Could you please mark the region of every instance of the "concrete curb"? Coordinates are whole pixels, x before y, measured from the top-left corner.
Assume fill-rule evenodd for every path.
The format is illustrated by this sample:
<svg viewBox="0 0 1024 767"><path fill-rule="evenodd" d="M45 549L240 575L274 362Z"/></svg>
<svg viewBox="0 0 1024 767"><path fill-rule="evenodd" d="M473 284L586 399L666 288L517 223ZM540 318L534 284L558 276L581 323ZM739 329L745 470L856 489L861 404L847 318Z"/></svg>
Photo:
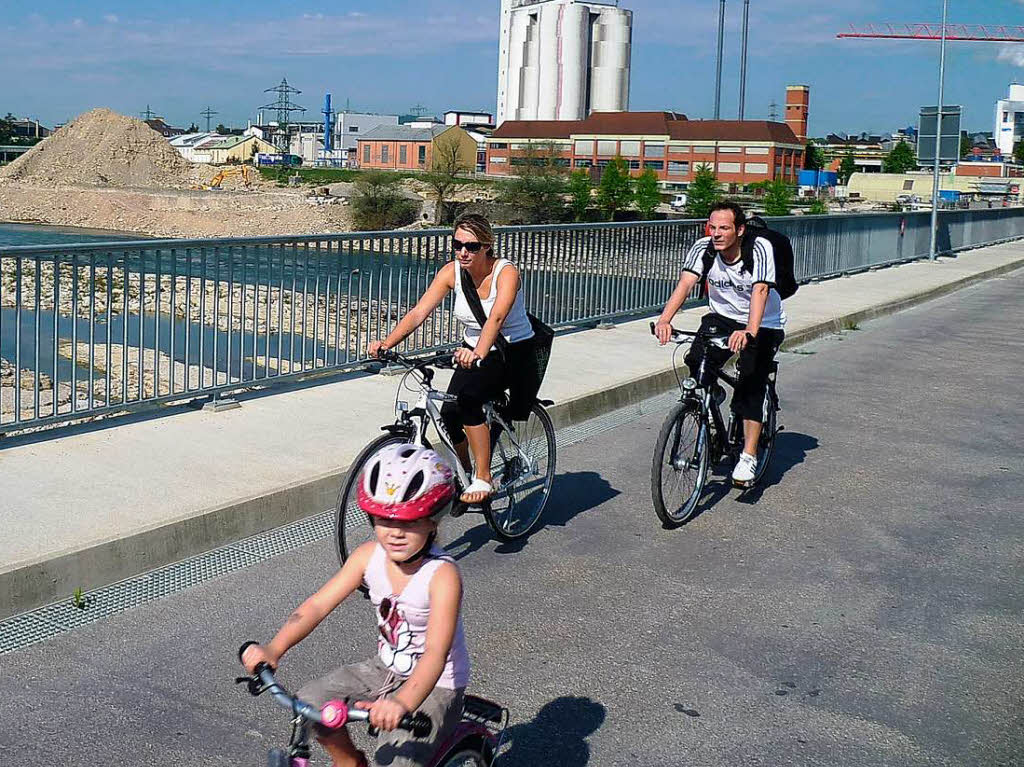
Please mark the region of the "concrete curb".
<svg viewBox="0 0 1024 767"><path fill-rule="evenodd" d="M311 515L310 509L333 509L339 487L347 472L348 466L257 496L235 500L212 509L121 538L36 561L20 563L0 574L0 619L67 597L77 588L91 590ZM554 404L550 411L555 428L563 428L661 394L677 386L674 370L670 366L604 390ZM1024 258L909 297L837 317L788 335L784 348L792 348L842 329L844 325L890 314L1024 267Z"/></svg>

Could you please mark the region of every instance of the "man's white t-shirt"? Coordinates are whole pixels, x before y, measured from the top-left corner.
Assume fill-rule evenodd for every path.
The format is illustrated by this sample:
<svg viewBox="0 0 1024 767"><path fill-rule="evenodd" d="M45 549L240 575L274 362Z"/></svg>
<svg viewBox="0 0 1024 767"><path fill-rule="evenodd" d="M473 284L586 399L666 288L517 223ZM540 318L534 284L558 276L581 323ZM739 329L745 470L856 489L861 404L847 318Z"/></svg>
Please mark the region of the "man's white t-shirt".
<svg viewBox="0 0 1024 767"><path fill-rule="evenodd" d="M749 317L751 292L754 285L760 283L768 284L770 289L760 327L783 329L786 323L786 316L782 308L781 298L775 288L775 263L772 245L766 238L758 237L754 241L752 273L744 271L742 257L731 264L725 264L720 253L716 255L708 274L708 289L709 305L713 312L741 323L746 323ZM684 263L684 269L702 277L704 255L711 238L706 236L697 240L691 248Z"/></svg>

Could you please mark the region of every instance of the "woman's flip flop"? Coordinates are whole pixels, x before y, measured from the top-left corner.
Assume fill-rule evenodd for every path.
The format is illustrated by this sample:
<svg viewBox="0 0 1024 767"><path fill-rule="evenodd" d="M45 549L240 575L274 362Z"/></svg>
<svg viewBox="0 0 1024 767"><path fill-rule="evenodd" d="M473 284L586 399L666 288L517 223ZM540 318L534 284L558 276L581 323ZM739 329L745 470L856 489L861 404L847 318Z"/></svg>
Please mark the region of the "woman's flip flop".
<svg viewBox="0 0 1024 767"><path fill-rule="evenodd" d="M475 476L474 476L469 486L465 488L460 498L461 502L473 505L478 505L489 499L494 492L494 488L490 483ZM468 500L467 496L473 495L484 494L484 496L476 500Z"/></svg>

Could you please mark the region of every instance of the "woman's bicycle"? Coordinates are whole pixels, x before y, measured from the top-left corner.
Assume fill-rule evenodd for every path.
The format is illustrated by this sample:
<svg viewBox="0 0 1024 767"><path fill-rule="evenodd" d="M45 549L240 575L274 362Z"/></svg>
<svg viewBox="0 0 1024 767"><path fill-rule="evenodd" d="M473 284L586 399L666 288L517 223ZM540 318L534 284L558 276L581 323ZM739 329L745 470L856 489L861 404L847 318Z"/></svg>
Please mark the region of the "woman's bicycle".
<svg viewBox="0 0 1024 767"><path fill-rule="evenodd" d="M273 700L292 713L292 732L287 748L268 751L267 767L307 767L310 756L310 728L314 723L329 729L337 729L352 721L368 721L369 711L349 707L345 701L333 700L318 708L293 696L278 683L270 666L262 662L254 670L253 676L236 677L236 684L246 684L248 692L255 697L269 691ZM508 722L508 710L488 700L467 694L464 698L461 720L450 737L441 746L427 767L490 767L501 747ZM430 718L421 713L405 715L398 726L420 737L429 735L432 725ZM253 642L245 642L239 650L239 659L244 652ZM371 726L370 734L377 734Z"/></svg>
<svg viewBox="0 0 1024 767"><path fill-rule="evenodd" d="M479 508L496 537L506 541L525 537L538 522L549 498L555 472L556 452L554 428L545 407L551 401L539 400L533 405L526 421L514 421L504 413L505 399L488 403L484 407L486 422L490 429L492 448L493 495L478 507L470 507L459 501L453 506L452 515L459 516L472 508ZM397 420L382 427L386 433L369 443L353 462L339 494L336 510L336 549L340 562L344 562L352 551L373 536L371 521L357 505L357 483L366 462L385 445L411 442L431 448L426 431L432 424L455 469L459 494L471 481L455 454L452 442L441 420L440 407L445 402L454 401L455 397L433 387L434 368L454 366L450 351L424 358L411 358L389 350L381 353L379 359L405 367L395 405ZM419 393L413 407L400 398L403 389Z"/></svg>
<svg viewBox="0 0 1024 767"><path fill-rule="evenodd" d="M702 357L697 378L687 377L679 381L681 392L680 400L669 413L661 429L654 452L651 479L652 497L656 513L666 527L678 527L690 520L696 511L712 466L727 458L737 459L743 447L743 425L741 419L732 414L727 425L724 420L712 384L717 379L735 389L738 379L721 370L709 376L705 367L707 359ZM758 445L757 468L750 487L756 485L764 476L772 455L778 430L777 417L779 403L776 387L778 364L773 360L765 397L762 430ZM673 356L673 366L679 379L676 355L681 347L697 338L700 333L673 329L672 336L676 346ZM705 342L721 349L728 349L728 336L705 337Z"/></svg>

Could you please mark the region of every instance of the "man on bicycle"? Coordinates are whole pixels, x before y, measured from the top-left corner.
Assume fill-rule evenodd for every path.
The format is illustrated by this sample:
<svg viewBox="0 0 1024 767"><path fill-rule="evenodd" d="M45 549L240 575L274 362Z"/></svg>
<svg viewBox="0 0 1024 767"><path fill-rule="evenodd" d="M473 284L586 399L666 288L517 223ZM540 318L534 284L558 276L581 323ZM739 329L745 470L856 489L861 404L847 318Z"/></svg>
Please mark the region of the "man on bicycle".
<svg viewBox="0 0 1024 767"><path fill-rule="evenodd" d="M739 354L739 376L732 402L732 411L743 420L744 447L731 476L737 486L749 486L756 475L758 442L761 435L765 395L772 362L783 340L786 318L779 293L775 289L775 263L772 245L766 238L756 237L752 245L752 262L748 260L749 270L743 264L742 249L746 218L741 206L731 202L719 202L712 207L708 224L709 235L697 240L687 255L683 272L655 327L656 338L664 345L671 339L671 321L700 279L706 279L711 312L702 318L700 332L685 357L692 375L696 376L702 356L706 359L708 369L718 371L735 352ZM728 351L706 344L707 337L729 335ZM726 392L715 382L715 399L720 402ZM714 257L705 273L705 254L710 255L713 247Z"/></svg>

